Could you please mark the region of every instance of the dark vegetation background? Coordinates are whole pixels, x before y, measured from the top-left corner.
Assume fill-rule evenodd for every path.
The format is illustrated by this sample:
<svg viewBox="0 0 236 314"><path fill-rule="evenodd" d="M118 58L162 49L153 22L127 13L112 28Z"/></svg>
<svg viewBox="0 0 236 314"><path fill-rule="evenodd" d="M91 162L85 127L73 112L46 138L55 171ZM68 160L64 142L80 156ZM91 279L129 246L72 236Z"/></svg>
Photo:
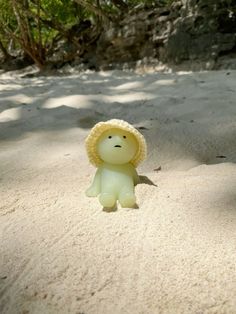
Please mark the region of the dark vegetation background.
<svg viewBox="0 0 236 314"><path fill-rule="evenodd" d="M215 69L223 67L236 68L236 0L158 0L154 1L148 0L0 0L0 67L5 70L12 70L21 68L31 64L36 64L41 71L50 68L58 69L66 64L74 65L81 65L83 69L107 69L126 64L133 65L145 63L147 64L160 63L171 65L187 64L187 66L194 68Z"/></svg>

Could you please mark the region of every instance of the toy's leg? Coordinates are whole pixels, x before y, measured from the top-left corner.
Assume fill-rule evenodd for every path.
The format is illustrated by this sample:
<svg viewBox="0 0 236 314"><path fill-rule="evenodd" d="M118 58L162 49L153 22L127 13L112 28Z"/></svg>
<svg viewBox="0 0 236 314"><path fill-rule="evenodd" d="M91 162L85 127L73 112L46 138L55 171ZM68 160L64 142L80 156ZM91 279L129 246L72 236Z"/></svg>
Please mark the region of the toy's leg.
<svg viewBox="0 0 236 314"><path fill-rule="evenodd" d="M134 193L134 189L133 185L128 185L123 187L119 194L119 201L122 207L132 208L135 204L136 202L136 198Z"/></svg>
<svg viewBox="0 0 236 314"><path fill-rule="evenodd" d="M116 202L116 198L113 194L108 191L109 192L102 192L99 197L99 200L102 206L107 207L112 207L114 206Z"/></svg>
<svg viewBox="0 0 236 314"><path fill-rule="evenodd" d="M101 189L99 199L100 204L104 207L111 208L115 206L117 198L116 194L114 190L114 186L109 182L111 181L105 180L101 180L101 186L100 184Z"/></svg>

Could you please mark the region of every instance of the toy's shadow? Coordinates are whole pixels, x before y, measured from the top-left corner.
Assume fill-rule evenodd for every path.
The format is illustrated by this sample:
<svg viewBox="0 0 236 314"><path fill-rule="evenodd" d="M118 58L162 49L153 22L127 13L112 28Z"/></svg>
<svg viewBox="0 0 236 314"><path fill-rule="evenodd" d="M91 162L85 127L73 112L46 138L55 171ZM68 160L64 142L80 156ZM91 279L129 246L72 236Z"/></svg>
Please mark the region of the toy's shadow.
<svg viewBox="0 0 236 314"><path fill-rule="evenodd" d="M118 209L117 204L113 207L103 207L103 211L107 213L112 213L117 211ZM137 210L138 208L139 210L139 208L138 204L136 204L132 207L127 209L131 209L130 210L134 209ZM124 208L126 209L128 208Z"/></svg>
<svg viewBox="0 0 236 314"><path fill-rule="evenodd" d="M140 183L138 184L146 184L150 185L158 187L157 186L157 185L146 176L139 175L141 176L139 176L140 180Z"/></svg>
<svg viewBox="0 0 236 314"><path fill-rule="evenodd" d="M117 209L117 204L116 204L112 207L103 207L103 211L107 213L109 213L116 212L118 208Z"/></svg>
<svg viewBox="0 0 236 314"><path fill-rule="evenodd" d="M139 208L138 204L136 204L131 208L129 209L137 209L135 210L139 209Z"/></svg>

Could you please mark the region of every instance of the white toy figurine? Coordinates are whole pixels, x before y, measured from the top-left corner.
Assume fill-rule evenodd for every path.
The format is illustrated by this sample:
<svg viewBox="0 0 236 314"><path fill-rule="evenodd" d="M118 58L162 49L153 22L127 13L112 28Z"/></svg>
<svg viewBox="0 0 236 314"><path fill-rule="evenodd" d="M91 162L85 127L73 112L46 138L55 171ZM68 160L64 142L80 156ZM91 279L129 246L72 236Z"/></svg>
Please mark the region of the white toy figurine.
<svg viewBox="0 0 236 314"><path fill-rule="evenodd" d="M97 123L92 129L85 142L88 155L90 161L94 166L98 168L91 186L86 192L86 195L90 197L95 197L99 195L99 200L102 206L110 208L115 206L117 199L122 207L133 207L136 203L136 199L134 191L134 186L139 183L139 177L135 169L139 163L143 161L146 157L146 141L142 134L130 124L122 120L113 119L108 121Z"/></svg>

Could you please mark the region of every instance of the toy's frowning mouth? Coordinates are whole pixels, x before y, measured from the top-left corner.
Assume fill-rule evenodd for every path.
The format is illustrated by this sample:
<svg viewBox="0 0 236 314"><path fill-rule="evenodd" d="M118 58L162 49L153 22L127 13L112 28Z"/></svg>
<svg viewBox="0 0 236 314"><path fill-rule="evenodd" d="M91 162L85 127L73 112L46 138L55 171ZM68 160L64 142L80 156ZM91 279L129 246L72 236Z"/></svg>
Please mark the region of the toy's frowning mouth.
<svg viewBox="0 0 236 314"><path fill-rule="evenodd" d="M113 147L117 147L121 148L121 145L116 145Z"/></svg>

